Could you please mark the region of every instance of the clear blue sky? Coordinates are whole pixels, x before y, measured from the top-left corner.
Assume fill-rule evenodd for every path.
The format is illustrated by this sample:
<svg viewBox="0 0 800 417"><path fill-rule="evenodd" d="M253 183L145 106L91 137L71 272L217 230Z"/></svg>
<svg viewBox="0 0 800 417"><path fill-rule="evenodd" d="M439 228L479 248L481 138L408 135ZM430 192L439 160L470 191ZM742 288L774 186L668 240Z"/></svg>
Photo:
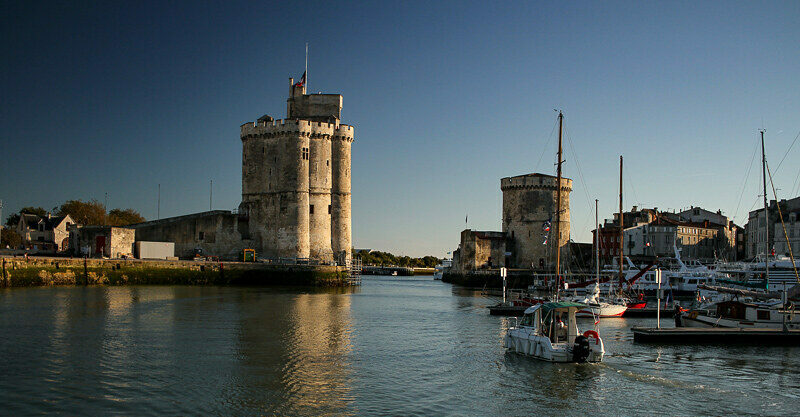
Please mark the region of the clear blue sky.
<svg viewBox="0 0 800 417"><path fill-rule="evenodd" d="M760 127L767 128L767 157L775 169L800 130L800 2L563 2L559 3L397 2L378 4L334 2L218 2L199 5L192 2L47 2L5 1L0 12L2 52L0 87L0 198L5 202L3 217L27 204L51 208L68 199L108 199L109 207L135 208L150 220L156 216L157 184L162 186L161 217L208 210L209 179L214 181L214 209L233 209L241 200L241 159L240 124L266 114L284 118L289 76L300 77L304 64L304 43L310 42L309 90L344 95L343 122L357 126L353 153L353 245L412 255L442 255L456 247L467 213L471 229L501 230L500 178L532 172L554 173L556 108L564 110L567 133L565 174L575 180L572 201L572 237L579 241L591 241L594 199L599 198L601 219L616 210L618 156L625 155L625 204L674 209L693 205L724 212L743 224L759 193L757 165L745 181ZM797 196L800 144L794 145L775 176L779 197Z"/></svg>

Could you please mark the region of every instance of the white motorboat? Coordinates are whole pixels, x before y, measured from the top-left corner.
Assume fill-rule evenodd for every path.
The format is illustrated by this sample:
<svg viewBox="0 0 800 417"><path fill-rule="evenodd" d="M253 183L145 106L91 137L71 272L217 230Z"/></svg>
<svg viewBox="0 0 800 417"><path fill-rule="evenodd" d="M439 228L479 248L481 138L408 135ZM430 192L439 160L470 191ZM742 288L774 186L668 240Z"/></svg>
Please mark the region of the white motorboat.
<svg viewBox="0 0 800 417"><path fill-rule="evenodd" d="M450 268L452 265L452 259L443 259L441 263L435 266L435 271L433 275L433 279L436 280L440 280L443 278L443 274L445 270Z"/></svg>
<svg viewBox="0 0 800 417"><path fill-rule="evenodd" d="M552 362L601 362L605 353L603 342L596 330L590 330L581 334L576 323L576 313L587 305L568 301L566 302L553 302L534 305L526 310L522 319L509 328L504 339L504 347L511 351L530 356L542 360Z"/></svg>

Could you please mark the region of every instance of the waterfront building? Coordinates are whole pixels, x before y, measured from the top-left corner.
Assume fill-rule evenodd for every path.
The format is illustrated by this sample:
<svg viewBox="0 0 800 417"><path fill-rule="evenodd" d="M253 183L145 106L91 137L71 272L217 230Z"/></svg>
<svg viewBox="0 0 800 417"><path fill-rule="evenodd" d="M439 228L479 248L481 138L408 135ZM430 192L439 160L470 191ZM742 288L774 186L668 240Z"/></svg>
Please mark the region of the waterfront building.
<svg viewBox="0 0 800 417"><path fill-rule="evenodd" d="M712 262L720 257L731 261L737 258L736 243L738 227L719 211L715 213L695 207L680 213L659 212L657 208L640 210L635 205L631 211L623 213L623 254L635 262L649 262L658 257L673 257L676 246L681 252L681 256L686 259L695 259L705 262ZM599 230L600 236L599 247L601 261L608 265L618 261L620 244L619 222L617 212L611 220L606 220Z"/></svg>
<svg viewBox="0 0 800 417"><path fill-rule="evenodd" d="M788 255L789 251L778 211L779 207L786 227L786 234L791 242L792 250L795 254L800 253L798 246L800 242L800 225L797 221L797 217L800 216L800 197L787 200L781 200L779 205L775 200L770 200L768 208L768 216L769 224L767 225L763 208L754 210L749 213L748 221L745 227L747 244L746 245L746 255L748 259L773 252L777 255ZM765 244L767 227L770 231L769 242Z"/></svg>
<svg viewBox="0 0 800 417"><path fill-rule="evenodd" d="M34 214L24 213L21 214L15 231L22 237L24 245L30 248L46 251L66 251L69 247L69 230L76 225L75 221L68 215L64 216L53 216L48 213L45 217Z"/></svg>
<svg viewBox="0 0 800 417"><path fill-rule="evenodd" d="M212 211L130 225L137 230L136 240L175 242L176 255L186 257L199 250L210 256L218 256L224 259L236 258L246 248L255 249L259 257L277 259L313 259L324 262L345 262L350 257L352 244L351 225L351 145L354 139L354 127L341 123L342 96L338 94L307 94L304 83L290 81L290 94L287 100L287 118L280 121L266 115L240 126L240 138L242 146L242 200L237 211Z"/></svg>
<svg viewBox="0 0 800 417"><path fill-rule="evenodd" d="M556 244L565 248L570 236L570 204L569 196L572 189L572 179L562 177L560 187L561 197L560 216L556 214L557 195L559 188L556 176L534 173L500 179L503 196L503 210L502 229L509 239L512 265L519 268L533 268L550 269L554 268ZM557 216L560 220L559 227L556 227ZM560 236L555 236L558 228ZM566 261L567 254L565 251L564 256Z"/></svg>
<svg viewBox="0 0 800 417"><path fill-rule="evenodd" d="M265 256L276 257L311 258L330 261L335 259L344 260L351 254L351 145L354 139L354 128L341 122L342 96L337 94L306 94L305 83L291 83L291 94L287 102L287 119L278 121L268 115L241 126L241 137L243 149L242 198L239 211L249 217L249 236Z"/></svg>
<svg viewBox="0 0 800 417"><path fill-rule="evenodd" d="M569 239L570 225L569 194L572 188L572 179L562 177L561 184L560 228L558 239L556 235L557 177L544 174L533 173L512 177L501 178L501 188L503 195L503 206L502 231L473 231L469 229L462 231L459 247L453 254L453 271L463 274L478 270L495 269L503 266L515 269L550 271L554 268L556 243L562 247L562 264L566 266L574 262Z"/></svg>
<svg viewBox="0 0 800 417"><path fill-rule="evenodd" d="M768 206L766 220L764 207L749 212L748 221L745 226L746 234L746 257L750 259L774 252L778 254L789 254L778 212L779 205L775 200L771 200ZM791 219L791 214L800 212L800 196L792 199L780 201L780 209L787 227L787 233L795 228ZM792 236L790 235L793 252L798 253ZM770 231L769 242L766 241L768 227Z"/></svg>

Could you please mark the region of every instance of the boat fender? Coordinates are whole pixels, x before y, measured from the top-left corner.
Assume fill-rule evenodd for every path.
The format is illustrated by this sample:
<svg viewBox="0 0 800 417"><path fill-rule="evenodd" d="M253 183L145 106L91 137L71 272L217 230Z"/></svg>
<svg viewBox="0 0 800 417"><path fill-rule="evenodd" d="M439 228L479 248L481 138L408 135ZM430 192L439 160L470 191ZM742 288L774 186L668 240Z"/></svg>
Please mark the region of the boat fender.
<svg viewBox="0 0 800 417"><path fill-rule="evenodd" d="M598 345L599 345L600 341L600 338L598 332L593 330L588 330L583 333L583 336L587 338L589 337L593 337Z"/></svg>
<svg viewBox="0 0 800 417"><path fill-rule="evenodd" d="M573 353L573 362L580 363L586 362L591 352L591 350L588 339L585 335L580 335L576 337L572 353Z"/></svg>

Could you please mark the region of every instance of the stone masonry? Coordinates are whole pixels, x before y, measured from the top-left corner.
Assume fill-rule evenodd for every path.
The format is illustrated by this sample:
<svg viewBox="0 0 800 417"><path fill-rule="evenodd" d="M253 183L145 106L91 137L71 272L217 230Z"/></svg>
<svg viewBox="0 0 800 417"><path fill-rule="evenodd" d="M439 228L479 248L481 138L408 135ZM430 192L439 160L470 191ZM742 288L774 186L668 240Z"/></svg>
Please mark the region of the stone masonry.
<svg viewBox="0 0 800 417"><path fill-rule="evenodd" d="M312 258L326 261L341 260L349 255L351 247L351 146L354 136L354 127L340 123L342 96L337 94L306 95L305 85L291 83L291 94L287 102L287 120L275 120L268 115L241 126L241 137L243 149L242 170L242 202L238 210L249 217L249 235L254 245L264 257L283 258Z"/></svg>
<svg viewBox="0 0 800 417"><path fill-rule="evenodd" d="M572 189L572 179L561 178L560 238L556 239L556 221L557 177L535 173L500 179L503 196L503 214L502 229L509 239L513 258L511 264L519 268L552 268L555 260L555 242L562 246L562 255L565 260L568 254L563 251L569 241L570 231L570 214L569 195ZM551 224L550 233L543 231L543 225L549 220ZM545 234L549 234L549 238L544 245Z"/></svg>

